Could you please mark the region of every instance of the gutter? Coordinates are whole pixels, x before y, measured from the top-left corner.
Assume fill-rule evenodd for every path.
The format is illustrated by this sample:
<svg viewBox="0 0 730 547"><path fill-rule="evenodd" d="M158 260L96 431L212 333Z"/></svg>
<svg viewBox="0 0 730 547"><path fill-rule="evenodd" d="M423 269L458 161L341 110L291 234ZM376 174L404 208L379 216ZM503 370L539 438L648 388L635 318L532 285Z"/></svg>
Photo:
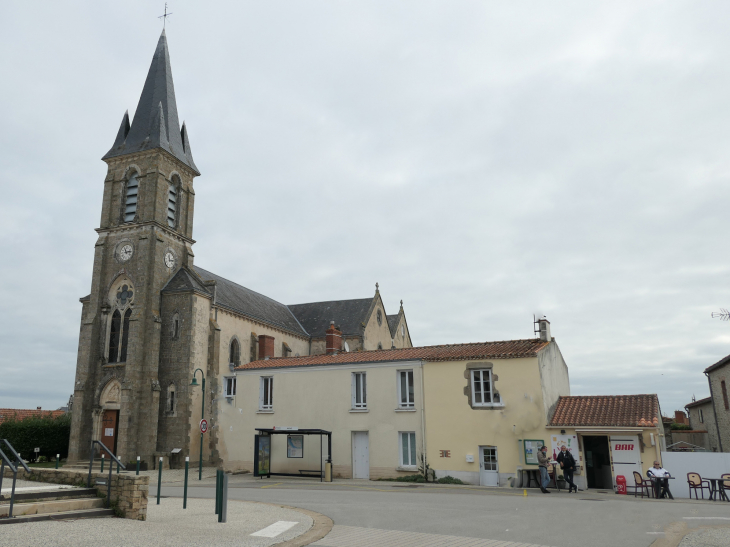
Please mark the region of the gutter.
<svg viewBox="0 0 730 547"><path fill-rule="evenodd" d="M715 405L714 394L712 389L712 385L709 374L706 370L704 373L707 378L710 392L710 396L712 403L714 419L716 424L716 429L718 438L719 450L721 452L723 452L722 442L720 434L719 423L717 410Z"/></svg>

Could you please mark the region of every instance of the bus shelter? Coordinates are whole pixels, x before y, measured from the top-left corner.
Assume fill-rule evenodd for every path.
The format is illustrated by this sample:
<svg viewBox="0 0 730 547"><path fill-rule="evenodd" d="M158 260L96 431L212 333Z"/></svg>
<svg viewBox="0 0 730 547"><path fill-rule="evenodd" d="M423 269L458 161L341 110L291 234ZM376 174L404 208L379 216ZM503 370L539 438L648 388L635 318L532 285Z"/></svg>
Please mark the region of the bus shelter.
<svg viewBox="0 0 730 547"><path fill-rule="evenodd" d="M275 476L319 477L321 482L332 482L332 461L331 456L332 438L332 432L321 429L295 428L290 427L280 428L257 428L255 437L254 450L254 477L268 477ZM320 440L319 445L319 469L299 469L298 473L288 472L273 472L271 468L272 444L272 437L276 435L287 435L287 458L296 458L301 456L297 455L303 448L303 436L319 436ZM325 462L323 455L323 437L327 437L327 457Z"/></svg>

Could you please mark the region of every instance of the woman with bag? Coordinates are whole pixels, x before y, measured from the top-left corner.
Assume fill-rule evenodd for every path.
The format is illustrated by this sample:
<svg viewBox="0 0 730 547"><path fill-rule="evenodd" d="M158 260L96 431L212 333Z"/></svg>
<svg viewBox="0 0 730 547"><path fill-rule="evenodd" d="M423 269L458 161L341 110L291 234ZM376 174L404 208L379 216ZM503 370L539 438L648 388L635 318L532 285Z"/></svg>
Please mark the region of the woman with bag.
<svg viewBox="0 0 730 547"><path fill-rule="evenodd" d="M574 490L577 494L578 488L573 482L573 474L576 468L576 463L574 458L565 445L561 445L561 451L555 460L559 463L562 470L565 481L569 484L569 494Z"/></svg>

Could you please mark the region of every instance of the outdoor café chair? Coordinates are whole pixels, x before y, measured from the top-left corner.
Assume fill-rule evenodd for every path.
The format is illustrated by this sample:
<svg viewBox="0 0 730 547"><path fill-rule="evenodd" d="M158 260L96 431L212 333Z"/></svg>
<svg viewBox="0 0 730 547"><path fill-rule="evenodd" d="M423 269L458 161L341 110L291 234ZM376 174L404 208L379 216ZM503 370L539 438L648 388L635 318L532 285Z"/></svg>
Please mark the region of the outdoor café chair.
<svg viewBox="0 0 730 547"><path fill-rule="evenodd" d="M633 473L635 484L634 488L635 490L635 498L640 490L641 492L641 497L644 498L644 491L646 490L647 497L651 497L652 487L652 482L648 479L644 479L639 472L635 471Z"/></svg>
<svg viewBox="0 0 730 547"><path fill-rule="evenodd" d="M697 497L697 489L699 489L703 500L704 496L703 490L706 489L708 490L708 497L711 493L711 489L710 484L708 480L703 480L698 473L691 472L687 474L687 481L689 486L690 498L691 500L692 490L694 490L696 500L700 498Z"/></svg>
<svg viewBox="0 0 730 547"><path fill-rule="evenodd" d="M719 488L726 491L726 497L728 492L730 492L730 473L726 473L721 475L722 481L719 481Z"/></svg>

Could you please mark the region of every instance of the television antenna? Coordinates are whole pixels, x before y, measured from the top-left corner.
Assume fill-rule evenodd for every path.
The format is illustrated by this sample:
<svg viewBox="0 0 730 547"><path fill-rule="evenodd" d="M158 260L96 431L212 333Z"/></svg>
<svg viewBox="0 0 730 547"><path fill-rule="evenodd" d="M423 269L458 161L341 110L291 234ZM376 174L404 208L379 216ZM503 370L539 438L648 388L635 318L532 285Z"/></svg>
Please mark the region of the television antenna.
<svg viewBox="0 0 730 547"><path fill-rule="evenodd" d="M720 308L720 312L712 312L711 315L712 318L717 318L723 321L729 321L730 319L730 311L724 308Z"/></svg>

